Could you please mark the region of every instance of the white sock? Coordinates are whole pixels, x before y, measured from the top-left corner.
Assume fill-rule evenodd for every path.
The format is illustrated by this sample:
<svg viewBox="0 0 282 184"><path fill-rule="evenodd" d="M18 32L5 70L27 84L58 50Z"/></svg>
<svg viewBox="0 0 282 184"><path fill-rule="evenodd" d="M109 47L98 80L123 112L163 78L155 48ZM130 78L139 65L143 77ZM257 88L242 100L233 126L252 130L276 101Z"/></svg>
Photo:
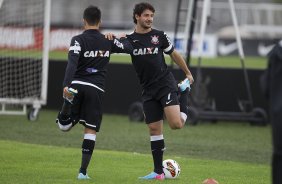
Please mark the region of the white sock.
<svg viewBox="0 0 282 184"><path fill-rule="evenodd" d="M163 134L161 135L150 136L150 141L154 141L163 140L164 138Z"/></svg>

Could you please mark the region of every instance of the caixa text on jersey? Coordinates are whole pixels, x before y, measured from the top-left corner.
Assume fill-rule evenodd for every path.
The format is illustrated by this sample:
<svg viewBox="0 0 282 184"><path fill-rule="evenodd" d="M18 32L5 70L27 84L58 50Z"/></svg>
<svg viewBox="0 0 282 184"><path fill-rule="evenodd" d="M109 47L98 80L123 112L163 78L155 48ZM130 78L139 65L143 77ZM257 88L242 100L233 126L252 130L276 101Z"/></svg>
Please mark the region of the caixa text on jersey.
<svg viewBox="0 0 282 184"><path fill-rule="evenodd" d="M109 51L99 50L95 50L97 51L85 51L84 53L84 57L109 57L110 53Z"/></svg>
<svg viewBox="0 0 282 184"><path fill-rule="evenodd" d="M133 55L136 55L134 56L139 55L143 55L154 54L158 54L158 47L153 47L149 48L144 48L134 49L133 51Z"/></svg>

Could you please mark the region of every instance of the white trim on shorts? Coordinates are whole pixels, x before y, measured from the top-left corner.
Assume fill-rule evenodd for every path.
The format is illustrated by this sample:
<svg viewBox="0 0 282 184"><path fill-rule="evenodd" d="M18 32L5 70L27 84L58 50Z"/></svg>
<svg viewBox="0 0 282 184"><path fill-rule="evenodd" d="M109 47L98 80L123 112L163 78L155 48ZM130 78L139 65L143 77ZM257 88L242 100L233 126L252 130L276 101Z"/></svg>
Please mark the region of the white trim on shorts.
<svg viewBox="0 0 282 184"><path fill-rule="evenodd" d="M104 90L97 86L91 83L80 81L75 80L70 83L72 84L78 84L91 86L103 92L106 92Z"/></svg>
<svg viewBox="0 0 282 184"><path fill-rule="evenodd" d="M98 126L94 125L93 125L86 122L85 120L81 119L80 118L79 122L83 122L85 125L95 128Z"/></svg>

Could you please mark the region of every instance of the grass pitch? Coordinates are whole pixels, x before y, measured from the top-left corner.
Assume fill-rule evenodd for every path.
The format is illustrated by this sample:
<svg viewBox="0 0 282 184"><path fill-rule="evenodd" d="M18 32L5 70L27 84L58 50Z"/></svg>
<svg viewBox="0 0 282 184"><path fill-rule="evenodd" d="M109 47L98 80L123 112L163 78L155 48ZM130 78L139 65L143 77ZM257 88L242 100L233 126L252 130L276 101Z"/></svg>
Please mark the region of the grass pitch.
<svg viewBox="0 0 282 184"><path fill-rule="evenodd" d="M2 150L0 156L1 163L0 167L1 171L1 175L0 179L1 183L19 183L23 184L38 183L54 184L69 183L93 183L114 184L121 183L125 184L142 183L159 183L159 181L143 181L136 178L148 173L151 169L151 156L147 154L143 154L124 152L111 151L95 150L93 156L88 172L92 179L88 181L76 181L77 169L80 163L80 149L51 146L46 146L14 142L10 141L0 141L0 149ZM194 184L201 183L205 178L214 177L221 183L226 184L249 184L253 183L258 184L269 184L269 167L264 165L212 160L202 159L190 159L183 157L170 156L170 158L177 160L181 166L181 173L178 179L172 180L165 180L164 183L185 184L189 183Z"/></svg>
<svg viewBox="0 0 282 184"><path fill-rule="evenodd" d="M97 136L97 140L93 158L89 167L89 174L93 179L89 181L77 181L76 179L81 157L81 143L83 136L83 127L79 124L66 134L60 131L54 121L58 112L50 111L41 111L38 122L28 122L24 116L0 116L0 127L1 131L0 138L0 183L101 183L105 184L112 183L160 183L156 181L138 181L138 177L149 173L152 169L152 162L150 151L149 139L146 124L129 122L127 117L115 115L104 115L101 131ZM253 127L246 123L222 123L215 124L203 123L196 126L188 126L181 130L175 131L170 130L167 124L164 125L164 133L167 149L165 153L165 159L171 158L178 161L182 169L180 177L175 180L167 180L163 183L188 184L200 184L206 178L216 178L220 184L270 184L270 170L271 142L270 127Z"/></svg>
<svg viewBox="0 0 282 184"><path fill-rule="evenodd" d="M236 68L242 68L241 63L239 56L228 56L228 57L206 58L202 58L201 65L203 67L213 67ZM37 59L42 57L42 52L35 50L28 50L22 51L2 49L1 51L0 49L0 57L8 57L31 58L37 58ZM265 69L267 65L267 58L263 57L246 57L244 62L246 67L246 68L253 69ZM129 64L131 63L131 60L130 55L124 54L112 54L110 59L110 63ZM60 61L65 62L67 61L67 51L50 51L49 54L49 59L52 60ZM193 58L192 57L190 66L195 67L198 65L198 58ZM165 55L166 63L169 65L176 64L172 62L169 56Z"/></svg>
<svg viewBox="0 0 282 184"><path fill-rule="evenodd" d="M206 58L202 58L201 65L203 67L214 67L235 68L242 68L241 63L239 56L230 56L226 57ZM253 69L265 69L267 66L267 58L261 57L246 57L244 61L245 65L246 68ZM129 55L123 54L112 54L110 59L110 63L130 64L131 62L131 58ZM67 59L67 53L60 52L56 51L52 51L51 53L50 51L50 59L57 60L66 61ZM198 58L193 58L192 57L190 66L194 67L198 66ZM165 57L167 65L172 65L170 64L176 65L176 64L172 62L169 56L165 55Z"/></svg>

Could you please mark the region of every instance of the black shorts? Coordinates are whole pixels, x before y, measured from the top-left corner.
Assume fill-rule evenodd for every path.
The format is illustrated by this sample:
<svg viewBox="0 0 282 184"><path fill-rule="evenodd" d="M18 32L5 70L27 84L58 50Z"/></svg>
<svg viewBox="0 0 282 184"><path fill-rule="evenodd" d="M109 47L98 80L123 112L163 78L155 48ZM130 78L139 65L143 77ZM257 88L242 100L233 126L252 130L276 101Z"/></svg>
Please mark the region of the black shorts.
<svg viewBox="0 0 282 184"><path fill-rule="evenodd" d="M72 114L73 118L75 118L76 122L78 122L88 128L97 131L95 132L99 132L100 127L102 119L102 100L104 93L100 90L94 87L85 85L77 84L71 84L70 88L71 87L78 90L78 94L75 97L73 101L72 110Z"/></svg>
<svg viewBox="0 0 282 184"><path fill-rule="evenodd" d="M143 91L142 97L144 114L145 116L145 120L147 124L161 120L163 120L164 114L164 107L174 105L179 105L178 92L177 84L176 83L173 77L168 77L170 78L162 81L159 81L159 85Z"/></svg>

